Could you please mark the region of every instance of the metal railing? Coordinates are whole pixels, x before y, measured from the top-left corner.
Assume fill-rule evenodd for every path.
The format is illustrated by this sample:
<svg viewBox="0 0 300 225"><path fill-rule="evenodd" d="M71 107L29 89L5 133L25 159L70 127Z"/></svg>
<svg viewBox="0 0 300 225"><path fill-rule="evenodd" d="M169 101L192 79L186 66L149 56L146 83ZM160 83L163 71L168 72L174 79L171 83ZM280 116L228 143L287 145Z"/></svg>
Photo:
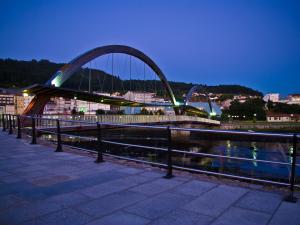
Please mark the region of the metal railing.
<svg viewBox="0 0 300 225"><path fill-rule="evenodd" d="M117 123L121 124L136 123L144 123L165 122L180 122L191 121L200 123L204 123L216 125L220 125L220 121L204 118L191 116L179 115L123 115L69 115L53 115L50 114L46 115L42 115L41 118L55 119L68 120L76 120L92 122L109 123Z"/></svg>
<svg viewBox="0 0 300 225"><path fill-rule="evenodd" d="M38 132L53 134L57 136L57 145L56 152L61 152L63 149L62 136L73 137L90 141L96 141L97 145L96 149L97 157L96 162L98 163L103 162L103 155L107 155L122 159L145 163L166 168L166 174L165 178L169 178L173 177L173 169L185 170L186 171L226 177L236 179L258 182L289 187L290 192L286 199L288 201L295 202L294 191L296 187L300 188L300 185L295 184L296 174L296 167L300 167L300 164L297 164L297 143L300 137L297 133L289 134L272 133L216 130L205 129L183 128L164 126L154 126L131 124L105 123L54 119L35 117L3 114L1 118L2 122L3 131L8 131L9 135L13 133L13 129L17 129L17 138L21 138L23 129L31 130L31 144L37 144L37 128L39 125ZM230 156L199 152L190 152L174 149L172 145L172 131L188 131L203 134L226 135L256 138L277 139L283 140L292 143L293 147L291 163L287 162L268 160L256 159L252 159L244 157ZM215 158L222 158L243 161L249 161L270 164L284 165L290 168L289 183L250 177L217 172L174 165L173 160L173 156L175 153L188 155ZM125 143L117 141L112 141L103 139L103 130L108 128L106 127L120 128L124 128L128 127L133 128L138 128L162 130L166 131L167 135L167 148L142 145ZM167 164L137 159L121 156L103 152L103 144L115 145L120 146L157 151L167 154ZM94 126L97 131L97 138L85 137L79 135L67 134L62 133L62 124L67 124L67 123L90 126ZM83 150L92 151L84 148L71 146L71 147ZM55 131L47 129L49 127L56 127Z"/></svg>

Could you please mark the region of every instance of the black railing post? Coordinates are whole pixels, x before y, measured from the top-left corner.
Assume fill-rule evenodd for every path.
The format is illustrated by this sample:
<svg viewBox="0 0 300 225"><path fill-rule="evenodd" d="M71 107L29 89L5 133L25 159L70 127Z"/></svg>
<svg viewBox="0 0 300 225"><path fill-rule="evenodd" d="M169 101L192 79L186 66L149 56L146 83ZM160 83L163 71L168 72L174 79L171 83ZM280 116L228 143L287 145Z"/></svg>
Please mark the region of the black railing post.
<svg viewBox="0 0 300 225"><path fill-rule="evenodd" d="M12 115L11 114L7 115L9 116L9 130L8 134L12 134L13 133L12 126L12 117L11 119Z"/></svg>
<svg viewBox="0 0 300 225"><path fill-rule="evenodd" d="M6 114L6 129L9 129L9 114Z"/></svg>
<svg viewBox="0 0 300 225"><path fill-rule="evenodd" d="M35 118L33 115L32 120L32 140L31 144L36 144L36 129L35 122Z"/></svg>
<svg viewBox="0 0 300 225"><path fill-rule="evenodd" d="M171 130L169 126L167 126L167 139L168 143L167 160L167 172L164 178L165 178L169 179L173 177L172 170L172 143Z"/></svg>
<svg viewBox="0 0 300 225"><path fill-rule="evenodd" d="M17 133L17 139L21 139L22 138L21 129L21 122L20 115L18 115L17 118L17 130L18 128Z"/></svg>
<svg viewBox="0 0 300 225"><path fill-rule="evenodd" d="M59 119L56 120L57 128L57 147L55 152L62 152L62 148L61 135L60 123Z"/></svg>
<svg viewBox="0 0 300 225"><path fill-rule="evenodd" d="M2 127L3 125L2 131L5 132L6 130L5 116L5 114L2 114Z"/></svg>
<svg viewBox="0 0 300 225"><path fill-rule="evenodd" d="M295 176L296 168L297 150L297 136L295 133L293 136L293 146L292 159L292 163L290 179L290 191L289 195L285 198L285 201L292 202L294 203L297 202L297 198L295 197L294 196L294 192Z"/></svg>
<svg viewBox="0 0 300 225"><path fill-rule="evenodd" d="M98 163L104 162L103 157L102 151L103 151L102 133L102 128L100 123L98 121L97 123L97 158L95 162Z"/></svg>
<svg viewBox="0 0 300 225"><path fill-rule="evenodd" d="M12 122L13 129L17 128L16 127L15 120L16 116L14 115L12 115L12 119L13 117Z"/></svg>

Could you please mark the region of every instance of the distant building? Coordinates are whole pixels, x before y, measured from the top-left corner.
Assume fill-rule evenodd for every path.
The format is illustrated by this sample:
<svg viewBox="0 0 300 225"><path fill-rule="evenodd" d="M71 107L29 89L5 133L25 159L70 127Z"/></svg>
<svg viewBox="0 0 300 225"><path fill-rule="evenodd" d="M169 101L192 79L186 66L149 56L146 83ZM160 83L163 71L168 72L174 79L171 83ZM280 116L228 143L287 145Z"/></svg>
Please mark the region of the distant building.
<svg viewBox="0 0 300 225"><path fill-rule="evenodd" d="M267 114L267 121L270 122L300 122L300 114L291 114L275 113L270 112L268 113Z"/></svg>
<svg viewBox="0 0 300 225"><path fill-rule="evenodd" d="M158 98L155 93L147 92L141 92L127 91L123 96L124 99L137 102L147 103L151 103L158 102L163 103L167 102L162 98Z"/></svg>
<svg viewBox="0 0 300 225"><path fill-rule="evenodd" d="M251 99L255 99L260 98L261 100L261 97L260 96L250 95L243 95L239 94L241 95L234 95L233 99L239 101L237 102L243 103L247 101L245 100Z"/></svg>
<svg viewBox="0 0 300 225"><path fill-rule="evenodd" d="M86 114L96 114L97 109L101 109L107 111L111 109L110 105L92 102L90 102L74 99L67 99L60 97L54 97L47 103L44 109L44 114L71 114L71 112L74 108L78 113L80 111L85 113Z"/></svg>
<svg viewBox="0 0 300 225"><path fill-rule="evenodd" d="M129 91L127 92L123 95L123 98L130 101L141 102L149 103L152 102L155 95L155 93L138 92Z"/></svg>
<svg viewBox="0 0 300 225"><path fill-rule="evenodd" d="M7 114L14 114L15 112L14 99L14 95L8 94L0 94L0 113Z"/></svg>
<svg viewBox="0 0 300 225"><path fill-rule="evenodd" d="M221 102L221 108L223 109L227 109L231 106L231 102L234 100L231 99L227 99Z"/></svg>
<svg viewBox="0 0 300 225"><path fill-rule="evenodd" d="M24 105L24 109L27 107L34 97L34 96L24 94L23 97Z"/></svg>
<svg viewBox="0 0 300 225"><path fill-rule="evenodd" d="M15 90L11 89L8 89L0 88L0 114L4 113L7 114L20 114L23 112L24 108L24 98L20 93Z"/></svg>
<svg viewBox="0 0 300 225"><path fill-rule="evenodd" d="M288 99L287 103L290 104L300 104L300 94L290 94L289 96L288 94Z"/></svg>
<svg viewBox="0 0 300 225"><path fill-rule="evenodd" d="M275 102L279 102L280 98L280 97L279 93L268 93L270 94L266 94L263 98L264 101L266 102L270 101Z"/></svg>

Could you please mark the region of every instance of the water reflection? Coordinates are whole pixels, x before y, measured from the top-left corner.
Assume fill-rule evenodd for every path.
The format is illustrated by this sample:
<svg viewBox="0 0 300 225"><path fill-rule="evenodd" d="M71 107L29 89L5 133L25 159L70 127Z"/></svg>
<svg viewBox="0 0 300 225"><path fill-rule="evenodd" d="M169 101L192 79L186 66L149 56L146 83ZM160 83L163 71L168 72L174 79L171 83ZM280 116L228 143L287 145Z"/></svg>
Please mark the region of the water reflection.
<svg viewBox="0 0 300 225"><path fill-rule="evenodd" d="M225 141L205 140L198 137L188 136L180 136L173 138L172 146L176 149L183 150L187 152L199 152L227 156L231 156L252 159L254 160L245 161L233 159L198 156L192 156L188 154L174 154L174 163L178 165L193 168L212 171L221 172L237 175L241 175L259 178L276 180L288 182L288 178L290 173L290 167L286 165L273 164L254 161L257 160L263 160L283 162L291 162L293 149L290 143L258 142L223 140ZM109 131L104 134L104 139L114 141L143 145L161 147L167 147L165 134L156 132L152 133L148 131L147 132L133 131ZM159 162L166 162L166 158L164 153L155 151L142 151L140 149L129 147L124 148L119 146L106 145L105 150L111 153L126 156ZM75 143L81 147L96 149L96 143L89 142L80 140L76 138L69 139L65 138L63 142ZM84 132L84 135L96 137L96 131ZM300 168L297 166L296 174L300 174ZM47 139L51 139L51 135L47 135Z"/></svg>

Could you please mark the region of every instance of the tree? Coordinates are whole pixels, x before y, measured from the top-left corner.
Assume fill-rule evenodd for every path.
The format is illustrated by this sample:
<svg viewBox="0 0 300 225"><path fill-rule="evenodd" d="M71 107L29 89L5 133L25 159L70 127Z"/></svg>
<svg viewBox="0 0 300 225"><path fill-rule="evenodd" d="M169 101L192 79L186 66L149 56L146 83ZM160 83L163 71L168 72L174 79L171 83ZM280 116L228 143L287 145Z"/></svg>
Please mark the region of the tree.
<svg viewBox="0 0 300 225"><path fill-rule="evenodd" d="M232 94L223 94L219 97L219 101L224 101L229 99L233 99L234 97L234 95Z"/></svg>
<svg viewBox="0 0 300 225"><path fill-rule="evenodd" d="M140 112L141 115L149 115L149 111L145 108L142 108Z"/></svg>
<svg viewBox="0 0 300 225"><path fill-rule="evenodd" d="M101 109L97 109L96 111L96 115L101 115L105 114L105 110Z"/></svg>
<svg viewBox="0 0 300 225"><path fill-rule="evenodd" d="M163 110L162 109L158 109L155 114L160 115L164 115L165 114Z"/></svg>
<svg viewBox="0 0 300 225"><path fill-rule="evenodd" d="M231 105L230 105L229 109L223 111L222 115L222 119L229 118L237 119L242 120L266 120L265 102L258 98L254 98L256 99L249 99L242 103L236 100L232 101Z"/></svg>
<svg viewBox="0 0 300 225"><path fill-rule="evenodd" d="M71 115L77 115L77 111L75 107L71 110Z"/></svg>
<svg viewBox="0 0 300 225"><path fill-rule="evenodd" d="M277 103L273 103L273 105L271 109L267 108L271 111L277 113L295 114L300 114L300 105L293 104Z"/></svg>

